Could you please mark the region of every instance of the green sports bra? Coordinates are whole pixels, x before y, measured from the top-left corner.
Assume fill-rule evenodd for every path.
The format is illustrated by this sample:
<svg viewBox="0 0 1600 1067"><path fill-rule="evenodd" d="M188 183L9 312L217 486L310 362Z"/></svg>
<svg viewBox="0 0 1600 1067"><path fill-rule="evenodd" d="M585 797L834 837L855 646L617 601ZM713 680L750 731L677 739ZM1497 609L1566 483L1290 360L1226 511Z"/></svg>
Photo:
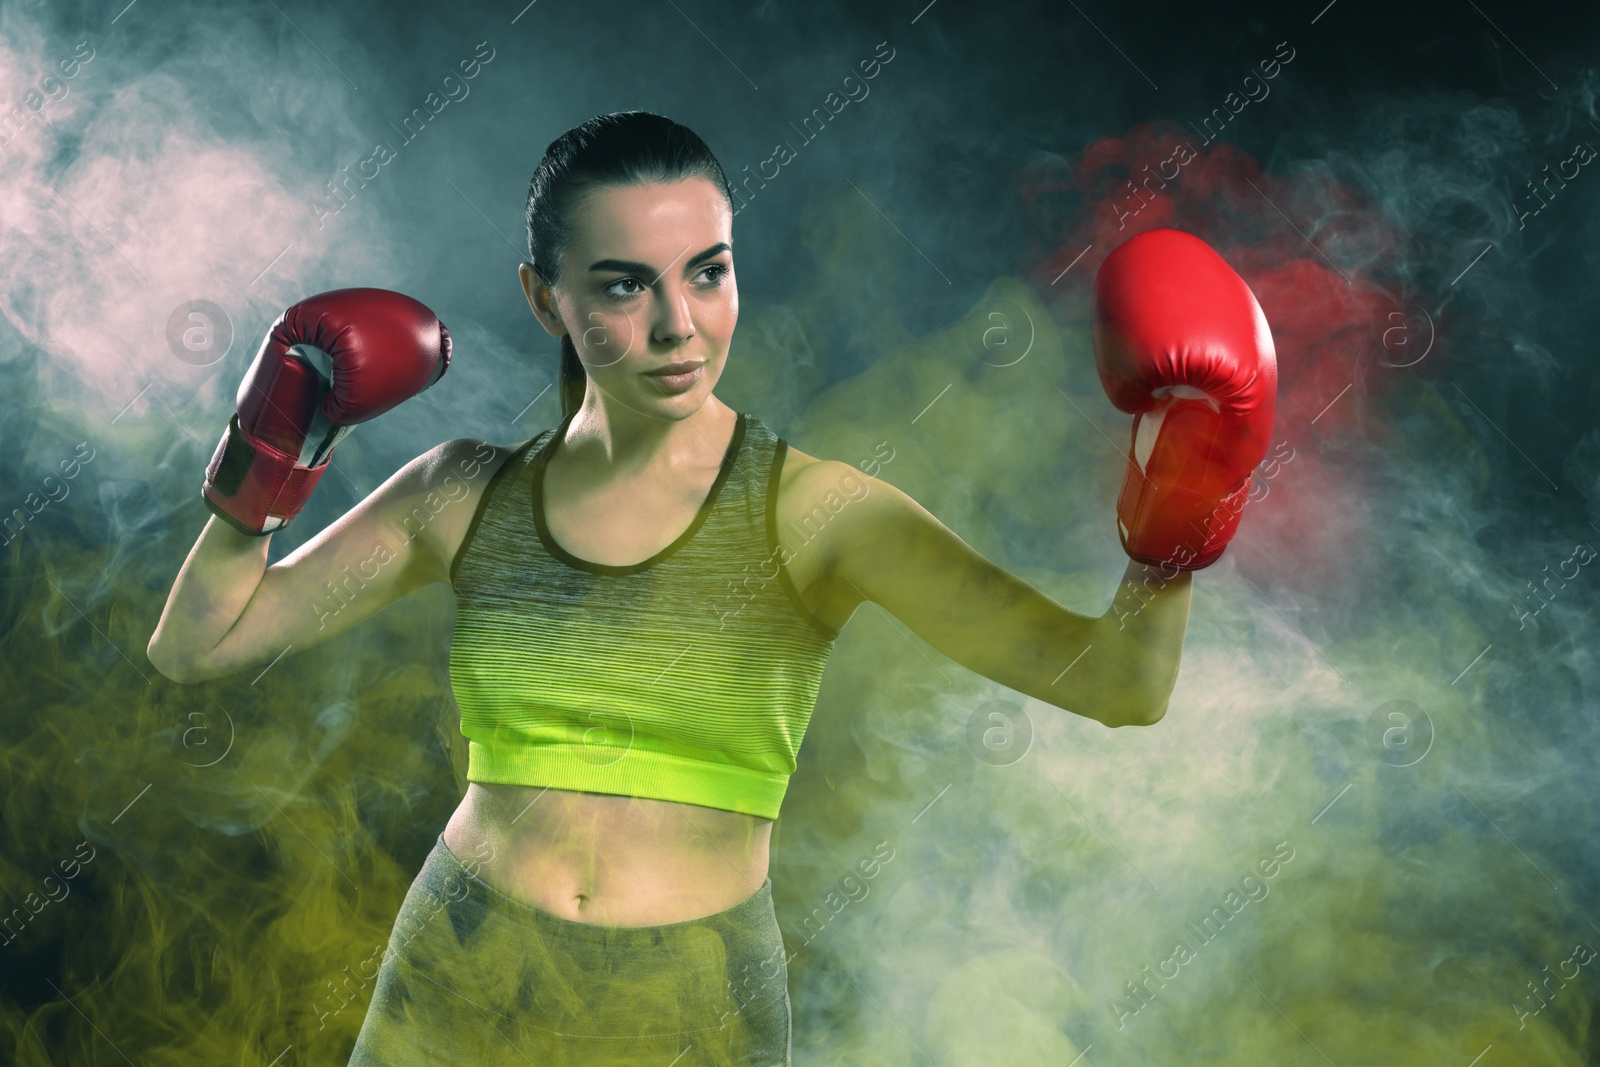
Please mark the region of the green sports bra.
<svg viewBox="0 0 1600 1067"><path fill-rule="evenodd" d="M785 566L793 553L777 545L776 494L786 443L754 416L740 413L722 467L695 518L676 540L647 560L627 566L601 565L575 557L554 541L545 519L541 478L550 449L564 438L571 416L517 448L490 480L449 573L458 603L448 669L469 750L468 780L656 798L776 819L837 633L806 610Z"/></svg>

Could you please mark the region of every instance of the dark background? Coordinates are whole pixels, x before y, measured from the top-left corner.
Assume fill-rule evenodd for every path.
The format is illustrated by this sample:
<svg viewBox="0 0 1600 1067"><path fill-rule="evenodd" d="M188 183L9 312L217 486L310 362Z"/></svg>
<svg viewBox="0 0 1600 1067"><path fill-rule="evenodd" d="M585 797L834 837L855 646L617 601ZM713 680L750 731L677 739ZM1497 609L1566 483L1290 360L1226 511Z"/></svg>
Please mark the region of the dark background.
<svg viewBox="0 0 1600 1067"><path fill-rule="evenodd" d="M96 50L64 96L0 149L4 207L0 336L0 504L18 507L83 439L96 450L70 495L8 533L4 602L3 907L13 909L84 840L99 851L73 886L0 951L0 1060L20 1063L333 1062L354 1031L319 1039L302 1006L326 976L366 952L339 930L381 933L459 795L444 678L448 601L423 598L304 658L296 688L267 695L245 678L180 688L157 676L142 654L172 578L206 517L195 489L259 335L282 306L325 288L371 284L415 294L452 326L461 360L437 389L340 445L341 468L272 550L276 560L444 437L523 440L554 421L555 343L534 325L515 282L527 179L549 141L592 114L637 107L670 115L702 134L736 183L885 40L895 59L736 216L737 268L752 354L728 380L729 396L811 452L845 458L882 434L814 404L904 347L962 324L1001 277L1021 277L1081 341L1083 285L1122 235L1112 212L1124 163L1162 157L1106 145L1173 143L1287 41L1296 55L1177 183L1175 224L1208 237L1258 290L1279 343L1282 436L1306 457L1233 557L1260 599L1197 604L1185 675L1228 709L1230 681L1206 650L1238 649L1237 707L1276 690L1283 713L1258 719L1261 761L1227 765L1266 785L1316 766L1315 812L1351 776L1328 768L1364 757L1376 686L1346 715L1302 688L1311 668L1270 666L1274 642L1300 634L1333 663L1396 678L1437 653L1451 711L1435 710L1437 780L1402 797L1382 792L1338 845L1305 846L1317 885L1228 953L1294 974L1252 992L1233 968L1175 986L1131 1053L1106 1003L1167 945L1062 930L1176 928L1218 890L1197 871L1245 869L1271 841L1251 831L1224 848L1176 815L1199 806L1228 824L1227 790L1162 803L1167 817L1125 828L1187 872L1145 921L1122 913L1115 882L1086 887L1104 912L1033 876L1041 831L972 821L900 868L901 896L792 964L798 1062L968 1062L962 1038L921 1025L916 983L997 944L1032 944L1072 974L1078 992L1016 1009L1061 1031L1094 1062L1250 1062L1386 1062L1477 1062L1594 1063L1594 978L1586 968L1535 1019L1510 1008L1594 930L1595 576L1585 565L1527 630L1513 613L1578 542L1600 547L1600 364L1595 360L1599 167L1592 163L1520 227L1530 182L1600 136L1600 8L1495 3L1282 5L613 3L157 5L0 6L0 106L11 108L81 39ZM879 835L863 793L847 802L849 832L823 826L841 766L930 798L876 761L873 726L808 741L773 861L780 912L805 912ZM915 494L955 528L1041 584L1059 559L1048 525L1009 515L1027 504L965 468ZM1057 928L959 941L935 967L889 932L978 878L987 869ZM483 41L496 52L470 87L322 228L308 206ZM321 862L269 823L255 783L275 767L282 797L304 790L299 837L341 841L368 892L335 908L336 885L308 892L292 872ZM173 308L199 298L221 306L236 337L226 356L202 368L174 359L165 332ZM231 729L283 739L251 748L255 776L185 784L224 706ZM1118 738L1117 773L1207 782L1205 761ZM818 727L866 699L853 680L864 650L831 675ZM1042 979L999 965L979 986L1014 1009ZM1024 1043L1029 1027L973 1006L970 1031ZM1105 495L1094 502L1102 585L1116 570ZM954 448L1021 431L973 418ZM1102 402L1094 421L1118 441L1127 421ZM1381 1019L1333 1053L1345 1019ZM843 972L873 992L846 1010ZM962 526L968 504L994 517L995 529ZM1329 296L1326 267L1365 297ZM907 416L933 395L904 380ZM1051 282L1092 241L1065 284Z"/></svg>

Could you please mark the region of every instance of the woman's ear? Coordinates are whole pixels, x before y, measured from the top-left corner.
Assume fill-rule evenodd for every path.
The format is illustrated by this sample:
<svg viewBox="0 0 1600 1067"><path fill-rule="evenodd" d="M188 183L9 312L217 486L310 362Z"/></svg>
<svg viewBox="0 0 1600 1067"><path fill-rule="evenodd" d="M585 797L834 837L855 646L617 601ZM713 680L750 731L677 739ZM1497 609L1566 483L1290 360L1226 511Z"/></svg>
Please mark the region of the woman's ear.
<svg viewBox="0 0 1600 1067"><path fill-rule="evenodd" d="M539 275L531 262L523 261L519 266L519 278L527 301L536 318L551 336L559 337L568 333L555 306L552 290Z"/></svg>

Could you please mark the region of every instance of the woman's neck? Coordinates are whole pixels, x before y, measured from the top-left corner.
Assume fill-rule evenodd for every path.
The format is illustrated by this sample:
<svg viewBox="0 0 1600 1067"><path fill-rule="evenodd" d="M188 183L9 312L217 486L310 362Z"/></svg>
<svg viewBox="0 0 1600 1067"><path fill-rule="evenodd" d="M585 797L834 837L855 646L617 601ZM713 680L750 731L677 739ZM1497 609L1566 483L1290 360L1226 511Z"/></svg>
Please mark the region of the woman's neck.
<svg viewBox="0 0 1600 1067"><path fill-rule="evenodd" d="M737 413L712 395L698 410L681 419L663 418L608 406L604 400L596 401L591 391L582 408L574 415L559 446L569 463L576 459L578 466L589 469L605 480L642 474L659 469L677 469L723 455Z"/></svg>

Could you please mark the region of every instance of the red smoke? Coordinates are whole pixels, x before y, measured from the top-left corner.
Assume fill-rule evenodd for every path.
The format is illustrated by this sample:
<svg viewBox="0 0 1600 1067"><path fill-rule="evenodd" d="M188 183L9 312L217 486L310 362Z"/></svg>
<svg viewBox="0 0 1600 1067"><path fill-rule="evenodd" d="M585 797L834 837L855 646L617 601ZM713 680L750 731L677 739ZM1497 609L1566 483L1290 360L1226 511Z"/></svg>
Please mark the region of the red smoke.
<svg viewBox="0 0 1600 1067"><path fill-rule="evenodd" d="M1380 446L1390 437L1386 408L1372 400L1417 372L1418 356L1442 359L1442 323L1420 310L1427 296L1402 297L1399 286L1378 276L1399 260L1404 235L1361 191L1338 184L1324 167L1304 166L1284 176L1268 175L1256 159L1227 142L1213 141L1166 120L1137 125L1124 136L1096 140L1075 155L1029 171L1020 190L1042 242L1024 273L1049 299L1071 288L1088 289L1103 258L1121 243L1146 230L1169 226L1204 238L1246 280L1262 306L1273 334L1278 361L1279 390L1273 450L1257 473L1256 501L1247 508L1234 553L1249 570L1282 573L1276 559L1303 572L1315 560L1327 566L1330 580L1369 544L1374 532L1360 513L1365 498L1358 470L1347 462L1334 467L1334 454L1361 438Z"/></svg>

